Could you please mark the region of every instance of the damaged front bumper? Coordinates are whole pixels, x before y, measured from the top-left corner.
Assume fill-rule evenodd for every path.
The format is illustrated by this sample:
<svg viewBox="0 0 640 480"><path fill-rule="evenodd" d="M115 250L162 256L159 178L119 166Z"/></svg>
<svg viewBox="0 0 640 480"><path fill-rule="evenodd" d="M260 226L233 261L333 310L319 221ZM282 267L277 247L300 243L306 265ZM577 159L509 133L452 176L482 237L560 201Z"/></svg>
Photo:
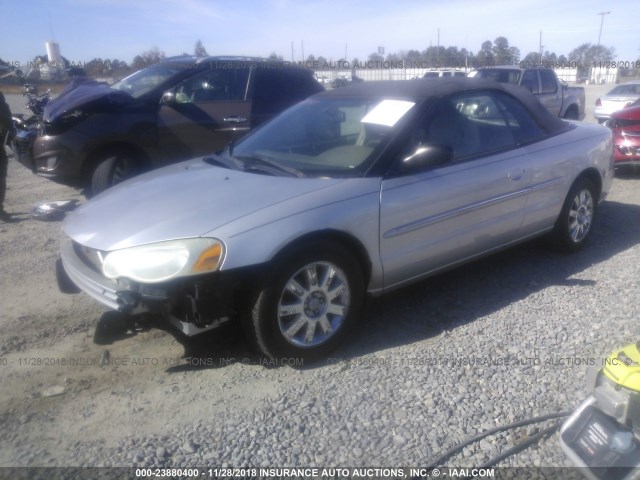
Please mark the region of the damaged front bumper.
<svg viewBox="0 0 640 480"><path fill-rule="evenodd" d="M134 315L149 313L159 314L165 317L185 335L191 336L213 329L228 321L236 314L235 303L236 294L242 281L242 275L216 273L196 278L187 278L156 285L138 283L125 279L112 280L105 277L77 243L66 237L61 240L61 257L56 264L56 276L59 289L64 293L76 293L83 291L99 302L113 310L127 314Z"/></svg>

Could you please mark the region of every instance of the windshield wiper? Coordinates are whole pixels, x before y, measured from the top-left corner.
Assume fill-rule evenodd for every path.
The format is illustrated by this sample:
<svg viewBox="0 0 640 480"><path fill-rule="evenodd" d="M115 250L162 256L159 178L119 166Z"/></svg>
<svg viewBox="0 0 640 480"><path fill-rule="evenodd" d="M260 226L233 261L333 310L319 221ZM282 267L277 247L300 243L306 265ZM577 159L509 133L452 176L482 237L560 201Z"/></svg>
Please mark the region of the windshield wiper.
<svg viewBox="0 0 640 480"><path fill-rule="evenodd" d="M300 170L293 167L283 165L276 159L271 158L263 154L254 154L249 156L237 156L232 157L242 160L245 166L244 170L250 170L252 169L265 171L272 174L279 173L285 173L291 176L300 178L306 175Z"/></svg>
<svg viewBox="0 0 640 480"><path fill-rule="evenodd" d="M243 163L233 157L227 155L223 155L218 153L214 153L213 155L205 157L204 161L211 165L217 165L226 168L236 170L244 170L245 168Z"/></svg>

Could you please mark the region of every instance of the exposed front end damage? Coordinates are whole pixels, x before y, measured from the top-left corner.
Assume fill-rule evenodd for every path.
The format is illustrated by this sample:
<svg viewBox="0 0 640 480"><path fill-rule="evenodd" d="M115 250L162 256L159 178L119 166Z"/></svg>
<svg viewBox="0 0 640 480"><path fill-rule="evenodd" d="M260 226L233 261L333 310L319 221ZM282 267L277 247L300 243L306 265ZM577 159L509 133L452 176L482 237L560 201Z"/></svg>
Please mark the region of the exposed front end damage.
<svg viewBox="0 0 640 480"><path fill-rule="evenodd" d="M61 258L57 261L56 270L58 286L61 292L71 294L83 291L110 309L129 315L156 314L165 318L185 335L190 336L209 331L227 322L237 314L237 295L243 282L244 274L238 271L226 272L181 279L156 285L139 283L125 278L114 280L107 279L100 271L100 252L82 246L66 237L61 242Z"/></svg>

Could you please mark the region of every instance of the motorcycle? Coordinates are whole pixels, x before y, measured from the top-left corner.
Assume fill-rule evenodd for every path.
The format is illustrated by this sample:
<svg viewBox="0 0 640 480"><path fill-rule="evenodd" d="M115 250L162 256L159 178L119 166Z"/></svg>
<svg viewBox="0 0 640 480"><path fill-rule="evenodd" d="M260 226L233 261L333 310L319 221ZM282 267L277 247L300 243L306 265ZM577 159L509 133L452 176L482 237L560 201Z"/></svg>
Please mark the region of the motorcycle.
<svg viewBox="0 0 640 480"><path fill-rule="evenodd" d="M9 140L9 144L18 159L27 155L39 131L42 127L42 120L45 106L50 102L52 98L49 89L43 94L38 94L38 86L31 84L25 84L24 89L23 96L27 98L26 106L32 112L31 116L25 118L25 114L16 114L12 115L12 120L14 128L13 134Z"/></svg>

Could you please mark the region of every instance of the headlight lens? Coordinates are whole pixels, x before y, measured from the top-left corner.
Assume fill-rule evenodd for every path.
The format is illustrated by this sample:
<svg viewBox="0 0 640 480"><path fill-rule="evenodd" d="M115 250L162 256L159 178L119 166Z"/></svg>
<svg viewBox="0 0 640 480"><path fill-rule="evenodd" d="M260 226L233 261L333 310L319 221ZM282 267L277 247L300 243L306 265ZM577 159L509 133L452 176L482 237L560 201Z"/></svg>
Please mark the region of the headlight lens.
<svg viewBox="0 0 640 480"><path fill-rule="evenodd" d="M120 277L126 277L142 283L158 283L175 277L195 275L216 271L223 262L225 251L223 243L213 238L192 238L151 244L117 250L110 252L105 256L102 267L104 275L108 278L113 279Z"/></svg>
<svg viewBox="0 0 640 480"><path fill-rule="evenodd" d="M77 109L56 118L52 122L44 124L45 135L55 135L63 133L73 127L87 118L89 114Z"/></svg>

